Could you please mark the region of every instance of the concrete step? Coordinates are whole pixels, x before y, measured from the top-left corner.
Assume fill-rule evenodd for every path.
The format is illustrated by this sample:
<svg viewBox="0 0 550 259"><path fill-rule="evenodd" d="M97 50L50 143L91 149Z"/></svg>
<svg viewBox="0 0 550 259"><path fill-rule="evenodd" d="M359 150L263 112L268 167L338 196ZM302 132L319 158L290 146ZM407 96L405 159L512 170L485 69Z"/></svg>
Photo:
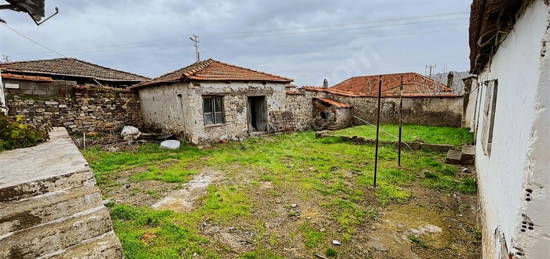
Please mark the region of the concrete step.
<svg viewBox="0 0 550 259"><path fill-rule="evenodd" d="M93 173L89 168L76 172L53 176L48 178L40 179L18 184L10 185L0 188L0 204L8 202L21 200L48 193L84 186L94 186L96 183Z"/></svg>
<svg viewBox="0 0 550 259"><path fill-rule="evenodd" d="M27 228L46 223L60 218L64 218L85 210L102 206L102 199L98 188L94 187L83 187L51 193L44 195L36 196L22 201L1 203L0 218L0 236L16 231Z"/></svg>
<svg viewBox="0 0 550 259"><path fill-rule="evenodd" d="M58 251L63 250L81 243L86 240L93 238L112 231L112 226L108 210L103 206L99 206L73 215L67 218L58 219L48 223L9 233L0 237L0 258L34 258L54 253Z"/></svg>
<svg viewBox="0 0 550 259"><path fill-rule="evenodd" d="M447 164L461 164L462 160L461 161L462 151L452 149L448 151L446 161Z"/></svg>
<svg viewBox="0 0 550 259"><path fill-rule="evenodd" d="M432 144L422 143L421 146L422 149L424 149L437 152L448 152L449 150L453 149L453 147L452 145L444 144Z"/></svg>
<svg viewBox="0 0 550 259"><path fill-rule="evenodd" d="M121 245L115 233L111 231L100 236L87 240L82 243L77 245L55 253L50 255L43 256L44 259L68 259L77 258L81 259L112 258L122 258L123 256Z"/></svg>
<svg viewBox="0 0 550 259"><path fill-rule="evenodd" d="M461 154L462 152L461 158L462 164L467 165L474 165L475 159L476 146L474 145L463 145Z"/></svg>

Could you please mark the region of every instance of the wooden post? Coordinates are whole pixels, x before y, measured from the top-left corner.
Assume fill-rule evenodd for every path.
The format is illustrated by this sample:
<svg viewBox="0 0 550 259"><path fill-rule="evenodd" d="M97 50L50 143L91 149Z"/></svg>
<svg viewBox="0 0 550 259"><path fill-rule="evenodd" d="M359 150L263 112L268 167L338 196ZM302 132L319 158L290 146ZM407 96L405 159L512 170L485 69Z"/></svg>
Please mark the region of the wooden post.
<svg viewBox="0 0 550 259"><path fill-rule="evenodd" d="M380 124L381 103L382 80L382 76L379 77L378 99L377 123L376 138L376 140L375 159L374 172L374 179L373 183L375 188L377 185L377 176L378 162L379 144Z"/></svg>
<svg viewBox="0 0 550 259"><path fill-rule="evenodd" d="M399 133L398 152L398 166L401 166L401 160L402 142L402 122L403 118L402 113L402 94L404 85L403 82L403 76L401 76L400 95L399 114L400 118L399 119Z"/></svg>

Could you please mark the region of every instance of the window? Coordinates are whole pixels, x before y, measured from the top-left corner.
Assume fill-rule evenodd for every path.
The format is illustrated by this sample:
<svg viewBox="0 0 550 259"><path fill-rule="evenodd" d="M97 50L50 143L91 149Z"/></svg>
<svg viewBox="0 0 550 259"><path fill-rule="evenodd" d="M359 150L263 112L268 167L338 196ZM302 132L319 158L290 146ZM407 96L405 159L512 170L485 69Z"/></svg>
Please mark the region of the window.
<svg viewBox="0 0 550 259"><path fill-rule="evenodd" d="M222 124L224 123L223 102L223 96L203 96L203 111L204 125L209 125Z"/></svg>
<svg viewBox="0 0 550 259"><path fill-rule="evenodd" d="M496 104L497 100L498 86L498 80L494 80L487 82L487 88L485 92L485 97L483 115L483 126L482 137L484 153L487 155L490 155L493 141L493 134L495 119Z"/></svg>

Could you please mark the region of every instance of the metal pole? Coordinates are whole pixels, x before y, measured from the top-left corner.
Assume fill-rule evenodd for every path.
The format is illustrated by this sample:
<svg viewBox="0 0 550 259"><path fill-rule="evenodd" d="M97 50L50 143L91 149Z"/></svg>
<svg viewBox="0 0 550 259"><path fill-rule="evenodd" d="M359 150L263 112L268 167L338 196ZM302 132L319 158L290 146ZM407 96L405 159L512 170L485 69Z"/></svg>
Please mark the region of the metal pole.
<svg viewBox="0 0 550 259"><path fill-rule="evenodd" d="M382 80L382 76L380 76L379 79L378 100L377 122L376 139L375 159L374 172L374 179L373 183L375 188L377 185L377 177L378 161L379 143L380 123L381 104L381 100Z"/></svg>
<svg viewBox="0 0 550 259"><path fill-rule="evenodd" d="M399 114L400 118L399 119L399 134L398 153L398 166L401 166L401 160L402 142L402 123L403 119L402 112L402 94L404 85L403 82L403 76L401 76L400 95Z"/></svg>

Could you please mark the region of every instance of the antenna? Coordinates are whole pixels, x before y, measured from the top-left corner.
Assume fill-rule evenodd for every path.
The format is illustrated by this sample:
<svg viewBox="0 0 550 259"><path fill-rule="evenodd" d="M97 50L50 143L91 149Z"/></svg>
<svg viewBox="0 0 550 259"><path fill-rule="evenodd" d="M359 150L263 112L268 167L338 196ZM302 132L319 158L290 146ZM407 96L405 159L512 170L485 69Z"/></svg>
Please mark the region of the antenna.
<svg viewBox="0 0 550 259"><path fill-rule="evenodd" d="M200 61L200 57L199 42L199 36L194 34L193 36L189 38L192 42L193 40L193 46L195 47L196 57L196 62L198 62Z"/></svg>

